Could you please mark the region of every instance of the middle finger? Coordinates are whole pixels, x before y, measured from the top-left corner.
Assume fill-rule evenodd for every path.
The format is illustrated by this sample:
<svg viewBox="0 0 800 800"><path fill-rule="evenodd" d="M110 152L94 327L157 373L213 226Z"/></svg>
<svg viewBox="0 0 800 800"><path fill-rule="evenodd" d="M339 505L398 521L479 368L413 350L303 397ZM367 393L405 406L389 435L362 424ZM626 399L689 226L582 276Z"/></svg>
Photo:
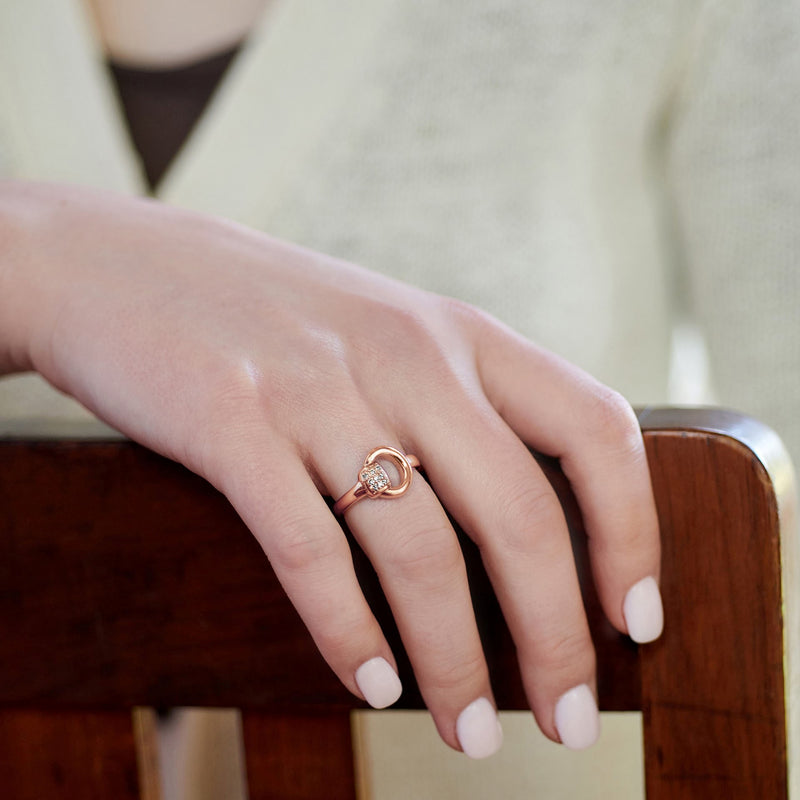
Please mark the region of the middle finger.
<svg viewBox="0 0 800 800"><path fill-rule="evenodd" d="M599 733L599 717L594 696L595 658L565 519L554 490L526 447L490 405L465 405L457 417L459 436L441 436L441 427L432 426L433 415L420 421L423 442L434 447L421 446L418 454L439 497L478 546L517 648L523 682L539 726L551 738L577 750L592 744ZM452 465L464 465L458 472Z"/></svg>

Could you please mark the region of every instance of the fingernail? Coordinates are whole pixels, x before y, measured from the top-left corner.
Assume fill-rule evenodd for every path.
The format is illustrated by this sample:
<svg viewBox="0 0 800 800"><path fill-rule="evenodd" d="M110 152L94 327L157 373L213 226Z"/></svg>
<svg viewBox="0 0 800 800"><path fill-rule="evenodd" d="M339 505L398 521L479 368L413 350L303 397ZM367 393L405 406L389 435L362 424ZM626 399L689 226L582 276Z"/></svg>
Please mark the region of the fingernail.
<svg viewBox="0 0 800 800"><path fill-rule="evenodd" d="M597 741L600 731L600 723L597 705L593 694L588 685L582 684L568 691L559 698L555 710L555 725L562 743L569 749L579 750L589 747Z"/></svg>
<svg viewBox="0 0 800 800"><path fill-rule="evenodd" d="M481 697L462 710L458 717L456 726L458 741L464 753L469 757L475 759L485 758L492 755L499 750L503 740L503 732L495 708L487 698Z"/></svg>
<svg viewBox="0 0 800 800"><path fill-rule="evenodd" d="M375 657L362 664L355 672L355 680L359 689L368 703L375 709L384 708L396 702L402 693L402 684L397 674L390 664L382 657Z"/></svg>
<svg viewBox="0 0 800 800"><path fill-rule="evenodd" d="M630 588L626 595L623 606L623 612L629 636L637 643L645 643L653 641L661 635L663 628L663 609L660 591L657 583L653 577L646 577Z"/></svg>

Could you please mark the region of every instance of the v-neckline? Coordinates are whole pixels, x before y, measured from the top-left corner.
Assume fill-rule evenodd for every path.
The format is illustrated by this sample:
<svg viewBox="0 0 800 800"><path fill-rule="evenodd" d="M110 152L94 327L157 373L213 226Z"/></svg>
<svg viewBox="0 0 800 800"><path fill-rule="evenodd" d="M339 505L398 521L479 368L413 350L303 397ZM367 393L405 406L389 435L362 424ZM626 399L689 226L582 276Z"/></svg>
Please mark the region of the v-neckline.
<svg viewBox="0 0 800 800"><path fill-rule="evenodd" d="M260 229L269 225L270 218L315 147L328 135L335 118L356 95L359 83L401 0L341 0L319 3L302 0L277 0L259 22L222 79L214 95L152 196L165 202L226 217ZM122 111L83 0L54 4L49 0L28 0L5 9L0 3L0 23L11 26L19 42L38 42L35 48L20 46L0 55L0 92L5 99L0 115L15 176L20 178L86 184L131 194L150 195L138 158L125 128Z"/></svg>
<svg viewBox="0 0 800 800"><path fill-rule="evenodd" d="M335 3L315 3L302 0L279 0L257 28L229 68L214 96L184 145L164 175L155 196L167 202L228 217L255 227L263 227L310 151L329 132L329 124L367 65L374 47L379 46L389 10L400 0L339 0Z"/></svg>
<svg viewBox="0 0 800 800"><path fill-rule="evenodd" d="M141 161L151 196L157 192L161 179L172 161L188 139L192 130L205 111L243 45L243 40L233 45L179 66L157 67L130 66L106 56L105 63L121 105L129 139Z"/></svg>

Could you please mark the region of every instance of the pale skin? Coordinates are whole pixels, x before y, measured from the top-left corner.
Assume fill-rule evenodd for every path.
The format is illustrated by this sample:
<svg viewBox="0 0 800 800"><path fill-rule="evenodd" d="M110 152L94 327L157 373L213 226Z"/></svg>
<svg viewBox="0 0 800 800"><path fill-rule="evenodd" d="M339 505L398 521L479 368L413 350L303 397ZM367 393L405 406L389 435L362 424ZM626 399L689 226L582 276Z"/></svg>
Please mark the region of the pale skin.
<svg viewBox="0 0 800 800"><path fill-rule="evenodd" d="M229 48L243 39L270 5L283 0L84 0L88 11L105 52L117 62L132 66L151 67L169 67L183 64Z"/></svg>
<svg viewBox="0 0 800 800"><path fill-rule="evenodd" d="M623 605L631 586L659 573L658 527L641 435L629 404L615 392L471 306L399 283L381 275L225 221L141 200L67 186L5 182L0 184L0 372L35 370L125 434L202 475L227 495L260 544L327 662L351 693L364 697L354 677L360 665L379 656L395 667L394 657L358 586L346 540L321 495L338 497L351 487L367 452L384 444L419 457L429 482L418 475L401 498L362 500L347 512L347 523L379 573L424 697L444 742L459 750L457 719L478 698L494 700L473 614L462 557L444 505L479 546L517 646L524 685L537 722L546 735L557 742L556 703L573 686L595 686L595 662L565 522L558 501L527 447L559 458L584 513L596 583L605 612L616 629L627 632Z"/></svg>

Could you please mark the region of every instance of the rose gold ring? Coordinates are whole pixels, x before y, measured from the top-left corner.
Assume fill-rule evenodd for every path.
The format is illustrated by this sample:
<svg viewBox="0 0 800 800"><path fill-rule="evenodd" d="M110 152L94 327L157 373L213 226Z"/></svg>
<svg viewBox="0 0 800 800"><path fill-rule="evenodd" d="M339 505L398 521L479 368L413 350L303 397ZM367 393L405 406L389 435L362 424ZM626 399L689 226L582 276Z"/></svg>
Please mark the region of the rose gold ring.
<svg viewBox="0 0 800 800"><path fill-rule="evenodd" d="M396 497L402 495L411 485L414 467L420 467L420 462L416 456L402 453L391 447L386 446L376 448L369 453L360 469L358 482L335 502L333 509L334 514L343 515L352 505L365 498L388 497ZM378 459L386 459L396 466L402 479L397 486L392 486L390 478L385 469L378 463Z"/></svg>

